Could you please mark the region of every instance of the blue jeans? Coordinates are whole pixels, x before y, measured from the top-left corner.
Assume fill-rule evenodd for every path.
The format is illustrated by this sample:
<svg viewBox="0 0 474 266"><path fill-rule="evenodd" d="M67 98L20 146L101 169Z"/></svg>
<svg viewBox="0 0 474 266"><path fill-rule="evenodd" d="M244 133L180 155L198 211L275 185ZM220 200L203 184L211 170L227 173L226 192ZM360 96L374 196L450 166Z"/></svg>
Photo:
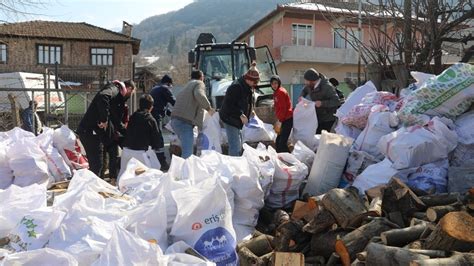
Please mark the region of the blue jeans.
<svg viewBox="0 0 474 266"><path fill-rule="evenodd" d="M241 131L239 128L229 125L226 123L224 123L224 127L225 127L228 140L229 148L229 155L231 156L235 156L237 157L241 155L242 144L241 135Z"/></svg>
<svg viewBox="0 0 474 266"><path fill-rule="evenodd" d="M193 125L184 121L180 119L175 118L171 118L171 125L174 131L177 135L181 143L182 154L181 157L185 159L191 156L193 153L194 144Z"/></svg>

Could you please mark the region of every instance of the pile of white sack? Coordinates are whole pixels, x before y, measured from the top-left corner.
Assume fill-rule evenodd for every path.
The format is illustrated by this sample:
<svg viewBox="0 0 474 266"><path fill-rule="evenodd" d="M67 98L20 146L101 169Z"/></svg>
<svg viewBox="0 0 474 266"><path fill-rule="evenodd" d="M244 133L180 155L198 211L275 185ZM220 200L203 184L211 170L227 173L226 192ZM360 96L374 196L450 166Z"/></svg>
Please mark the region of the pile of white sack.
<svg viewBox="0 0 474 266"><path fill-rule="evenodd" d="M203 151L200 157L192 156L186 160L174 156L168 173L147 167L134 158L129 161L115 188L85 169L75 171L66 193L55 196L51 206L47 206L47 183L33 184L23 187L12 185L0 192L0 238L8 238L8 244L0 247L0 265L40 263L51 265L143 265L147 264L168 265L238 265L238 257L235 249L238 242L250 238L257 224L259 213L266 203L276 208L287 207L300 196L298 189L308 173L308 167L293 155L288 153L277 154L274 149L261 144L255 149L245 144L245 153L240 157L230 157L211 150ZM203 257L199 258L187 254L191 250Z"/></svg>
<svg viewBox="0 0 474 266"><path fill-rule="evenodd" d="M40 135L36 136L32 133L19 128L15 128L7 132L0 132L0 189L5 189L13 184L22 187L28 186L35 183L44 184L49 187L52 183L63 181L72 177L72 171L88 167L87 161L83 155L79 142L73 132L67 126L63 126L55 130L45 127Z"/></svg>
<svg viewBox="0 0 474 266"><path fill-rule="evenodd" d="M349 96L344 105L340 107L336 114L339 119L336 129L337 133L355 141L345 152L338 153L338 159L347 158L347 163L342 176L334 176L331 185L338 183L341 188L352 184L362 193L373 187L387 183L393 177L398 177L418 194L428 194L448 192L463 192L474 183L474 112L469 112L474 102L474 65L459 63L452 66L437 76L412 71L412 76L417 79L417 83L402 91L400 99L388 92L378 92L370 81L358 88ZM335 186L322 187L313 181L309 177L308 187L314 187L309 192L318 195ZM334 159L321 157L325 162L318 161L318 167L331 167L335 164ZM313 165L312 171L322 171ZM331 182L325 177L325 183Z"/></svg>

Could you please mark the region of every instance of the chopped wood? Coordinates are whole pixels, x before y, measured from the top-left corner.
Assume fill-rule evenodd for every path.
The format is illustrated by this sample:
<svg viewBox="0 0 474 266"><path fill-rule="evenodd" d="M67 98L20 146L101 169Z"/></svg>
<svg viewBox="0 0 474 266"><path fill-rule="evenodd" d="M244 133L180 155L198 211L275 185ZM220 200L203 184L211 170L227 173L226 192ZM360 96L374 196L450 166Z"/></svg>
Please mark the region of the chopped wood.
<svg viewBox="0 0 474 266"><path fill-rule="evenodd" d="M366 265L365 262L362 262L357 259L355 260L349 265L354 266L364 266Z"/></svg>
<svg viewBox="0 0 474 266"><path fill-rule="evenodd" d="M338 264L339 264L340 260L340 258L338 254L334 252L330 257L326 265L327 266L334 266Z"/></svg>
<svg viewBox="0 0 474 266"><path fill-rule="evenodd" d="M315 234L328 230L336 221L332 214L327 210L326 209L322 209L322 210L318 212L314 218L309 223L304 226L303 231L308 233Z"/></svg>
<svg viewBox="0 0 474 266"><path fill-rule="evenodd" d="M336 241L335 251L339 254L341 258L345 254L349 254L352 261L356 258L356 254L364 250L366 246L373 237L378 236L383 232L393 229L393 223L388 222L385 218L379 218L381 219L376 219L358 228Z"/></svg>
<svg viewBox="0 0 474 266"><path fill-rule="evenodd" d="M318 211L319 210L318 205L314 198L310 197L307 202L300 201L296 201L291 216L291 218L295 220L299 220L303 219L307 222L311 221L316 215Z"/></svg>
<svg viewBox="0 0 474 266"><path fill-rule="evenodd" d="M367 257L367 253L366 251L362 251L364 252L357 253L356 257L359 261L364 262L365 262Z"/></svg>
<svg viewBox="0 0 474 266"><path fill-rule="evenodd" d="M378 197L383 198L383 192L386 187L386 185L381 185L374 187L367 190L366 191L365 193L369 200L371 200Z"/></svg>
<svg viewBox="0 0 474 266"><path fill-rule="evenodd" d="M410 226L414 226L420 224L427 224L428 222L424 220L416 218L412 218L410 221Z"/></svg>
<svg viewBox="0 0 474 266"><path fill-rule="evenodd" d="M324 257L320 256L316 256L312 257L305 257L305 261L306 265L326 265L326 259Z"/></svg>
<svg viewBox="0 0 474 266"><path fill-rule="evenodd" d="M461 201L461 194L456 192L454 193L446 193L431 195L425 196L421 196L420 199L427 207L439 206L448 205Z"/></svg>
<svg viewBox="0 0 474 266"><path fill-rule="evenodd" d="M254 266L261 265L263 266L264 264L262 259L258 257L245 247L242 247L238 252L240 264L242 266Z"/></svg>
<svg viewBox="0 0 474 266"><path fill-rule="evenodd" d="M390 266L407 265L414 260L418 260L429 259L429 256L419 254L403 248L386 246L379 244L373 243L369 243L366 248L367 254L366 263L369 265L379 265Z"/></svg>
<svg viewBox="0 0 474 266"><path fill-rule="evenodd" d="M437 258L422 260L414 260L410 262L410 266L455 266L474 265L474 254L470 253L456 253L452 256L447 258Z"/></svg>
<svg viewBox="0 0 474 266"><path fill-rule="evenodd" d="M462 205L458 203L458 204L447 205L443 206L437 206L431 207L427 209L426 214L427 217L430 222L437 222L445 215L450 212L458 211L461 210Z"/></svg>
<svg viewBox="0 0 474 266"><path fill-rule="evenodd" d="M425 242L424 248L428 249L466 252L474 250L474 217L465 212L450 212L443 217L429 236Z"/></svg>
<svg viewBox="0 0 474 266"><path fill-rule="evenodd" d="M367 210L364 204L359 196L357 189L353 187L349 187L348 189L333 189L326 193L321 202L324 208L328 210L334 217L339 225L343 228L354 227L358 227L367 215Z"/></svg>
<svg viewBox="0 0 474 266"><path fill-rule="evenodd" d="M422 249L423 247L423 243L419 240L415 240L417 241L414 241L403 247L403 248L410 249Z"/></svg>
<svg viewBox="0 0 474 266"><path fill-rule="evenodd" d="M274 266L284 266L289 265L300 266L304 266L305 262L304 255L300 253L295 253L279 252L275 252L271 260L271 265Z"/></svg>
<svg viewBox="0 0 474 266"><path fill-rule="evenodd" d="M408 224L411 218L413 213L427 209L424 204L412 190L398 178L392 178L385 189L383 193L382 208L385 213L389 214L389 219L393 221L398 224L400 223L398 214L399 212L402 220L403 220L404 224ZM392 219L396 213L398 219L392 220Z"/></svg>
<svg viewBox="0 0 474 266"><path fill-rule="evenodd" d="M141 167L137 167L135 170L135 175L138 176L146 172L146 169Z"/></svg>
<svg viewBox="0 0 474 266"><path fill-rule="evenodd" d="M259 257L269 253L273 251L274 247L273 249L272 242L274 241L274 237L273 236L265 235L261 235L259 236L251 239L240 243L237 245L237 250L239 250L244 247L248 248L252 253Z"/></svg>
<svg viewBox="0 0 474 266"><path fill-rule="evenodd" d="M311 250L312 254L318 256L322 256L327 259L328 259L335 250L335 246L337 239L341 238L350 232L338 229L336 230L332 230L313 235L311 242Z"/></svg>
<svg viewBox="0 0 474 266"><path fill-rule="evenodd" d="M290 215L286 212L282 210L277 210L274 214L273 218L273 222L277 227L286 222L290 221Z"/></svg>
<svg viewBox="0 0 474 266"><path fill-rule="evenodd" d="M303 229L304 223L301 221L291 221L283 224L278 227L275 234L273 245L276 251L288 252L298 252L302 251L305 247L309 247L311 236L303 232L302 227Z"/></svg>
<svg viewBox="0 0 474 266"><path fill-rule="evenodd" d="M394 229L387 231L381 233L380 236L384 244L388 246L395 246L400 247L405 245L413 241L417 240L427 227L427 223L421 224L410 227L399 229Z"/></svg>
<svg viewBox="0 0 474 266"><path fill-rule="evenodd" d="M411 215L413 218L417 218L418 219L428 221L428 219L426 215L426 212L416 212Z"/></svg>
<svg viewBox="0 0 474 266"><path fill-rule="evenodd" d="M410 249L411 252L414 252L419 254L428 256L431 258L439 258L446 257L448 256L448 252L440 250L432 250L414 249Z"/></svg>
<svg viewBox="0 0 474 266"><path fill-rule="evenodd" d="M372 200L369 206L367 215L370 216L381 217L382 215L382 199L381 197L377 197L373 199Z"/></svg>

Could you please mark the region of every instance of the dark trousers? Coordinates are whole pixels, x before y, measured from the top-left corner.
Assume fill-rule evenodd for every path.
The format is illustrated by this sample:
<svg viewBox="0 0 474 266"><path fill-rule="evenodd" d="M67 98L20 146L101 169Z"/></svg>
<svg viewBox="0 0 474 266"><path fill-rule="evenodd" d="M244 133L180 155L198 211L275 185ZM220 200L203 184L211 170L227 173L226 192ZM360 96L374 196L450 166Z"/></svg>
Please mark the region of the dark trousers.
<svg viewBox="0 0 474 266"><path fill-rule="evenodd" d="M161 120L157 120L158 128L158 133L160 140L158 150L156 150L156 155L161 165L161 169L162 171L166 171L169 169L169 165L166 160L165 152L164 147L164 140L162 131L162 127L163 125Z"/></svg>
<svg viewBox="0 0 474 266"><path fill-rule="evenodd" d="M289 152L288 145L288 139L290 135L291 131L293 127L293 118L286 119L288 120L283 121L281 126L280 133L277 137L276 140L276 150L278 153L285 152Z"/></svg>
<svg viewBox="0 0 474 266"><path fill-rule="evenodd" d="M332 126L333 128L334 121L330 121L328 122L319 122L318 127L316 133L317 134L321 134L322 130L326 130L327 132L331 132Z"/></svg>
<svg viewBox="0 0 474 266"><path fill-rule="evenodd" d="M117 178L119 170L119 165L118 150L119 152L118 144L111 144L104 147L103 143L99 135L95 135L88 133L82 132L84 133L79 133L79 137L82 144L85 150L89 164L89 170L98 176L100 176L102 171L103 165L103 156L104 148L107 153L108 157L109 173L109 178Z"/></svg>

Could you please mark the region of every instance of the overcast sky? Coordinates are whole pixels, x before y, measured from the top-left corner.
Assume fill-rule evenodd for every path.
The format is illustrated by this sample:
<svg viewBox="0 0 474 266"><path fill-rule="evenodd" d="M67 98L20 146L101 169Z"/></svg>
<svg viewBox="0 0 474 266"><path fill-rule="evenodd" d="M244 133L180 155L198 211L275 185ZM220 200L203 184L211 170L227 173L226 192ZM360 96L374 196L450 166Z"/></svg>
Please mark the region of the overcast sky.
<svg viewBox="0 0 474 266"><path fill-rule="evenodd" d="M130 23L138 23L144 19L154 15L166 13L170 11L177 10L192 2L192 0L38 0L43 2L43 5L32 7L26 7L26 11L33 14L17 16L12 16L11 13L5 14L0 14L0 20L11 22L30 20L46 20L76 22L85 22L109 29L117 29L122 27L122 21L126 21ZM17 6L17 9L23 9L24 7Z"/></svg>

